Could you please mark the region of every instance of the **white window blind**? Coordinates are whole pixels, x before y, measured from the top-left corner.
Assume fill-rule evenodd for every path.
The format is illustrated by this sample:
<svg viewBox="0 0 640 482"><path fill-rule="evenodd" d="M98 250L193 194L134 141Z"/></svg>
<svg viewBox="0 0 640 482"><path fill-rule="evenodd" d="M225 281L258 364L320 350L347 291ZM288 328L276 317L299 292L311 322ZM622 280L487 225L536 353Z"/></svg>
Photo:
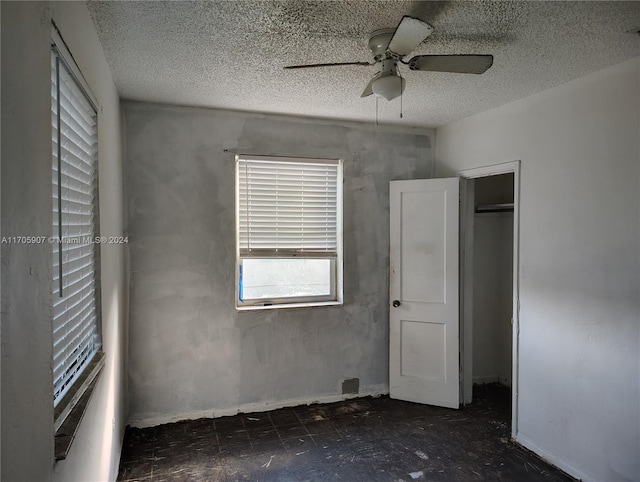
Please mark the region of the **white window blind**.
<svg viewBox="0 0 640 482"><path fill-rule="evenodd" d="M98 244L93 242L93 238L98 235L97 202L97 114L95 108L63 59L54 48L51 57L52 87L51 91L52 129L53 236L59 239L53 245L53 360L54 406L60 401L78 376L101 346L99 315Z"/></svg>
<svg viewBox="0 0 640 482"><path fill-rule="evenodd" d="M299 160L267 159L237 156L238 201L238 246L241 257L263 256L335 256L337 252L337 191L339 160Z"/></svg>

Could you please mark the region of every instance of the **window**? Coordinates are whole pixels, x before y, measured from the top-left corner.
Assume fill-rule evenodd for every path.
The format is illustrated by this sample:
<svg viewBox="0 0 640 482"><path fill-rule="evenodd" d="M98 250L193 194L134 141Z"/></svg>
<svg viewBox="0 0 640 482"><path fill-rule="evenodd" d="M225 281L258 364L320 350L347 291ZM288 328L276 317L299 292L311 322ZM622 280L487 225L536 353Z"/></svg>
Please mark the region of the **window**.
<svg viewBox="0 0 640 482"><path fill-rule="evenodd" d="M57 431L103 365L98 364L101 345L99 279L98 209L97 170L97 111L89 91L61 40L54 35L51 57L51 75L53 222L53 238L57 241L52 243L53 269L53 368L55 427Z"/></svg>
<svg viewBox="0 0 640 482"><path fill-rule="evenodd" d="M236 280L237 308L244 309L340 304L342 300L342 161L336 160L262 157L258 156L236 156L236 227L237 261Z"/></svg>

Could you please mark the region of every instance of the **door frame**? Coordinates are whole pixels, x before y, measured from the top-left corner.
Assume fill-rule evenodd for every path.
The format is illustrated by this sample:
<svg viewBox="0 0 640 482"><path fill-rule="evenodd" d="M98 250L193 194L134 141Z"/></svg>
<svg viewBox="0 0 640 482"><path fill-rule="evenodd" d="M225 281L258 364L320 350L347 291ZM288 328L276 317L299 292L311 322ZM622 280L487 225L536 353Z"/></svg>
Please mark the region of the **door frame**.
<svg viewBox="0 0 640 482"><path fill-rule="evenodd" d="M475 192L473 180L502 174L514 173L513 258L512 338L512 411L511 438L516 438L518 430L519 374L519 250L520 212L520 160L503 163L458 171L458 175L462 179L460 221L460 278L461 282L460 305L461 320L460 327L461 361L460 365L461 381L461 401L464 405L472 401L473 371L473 353L472 349L473 333L473 234L475 209L474 196Z"/></svg>

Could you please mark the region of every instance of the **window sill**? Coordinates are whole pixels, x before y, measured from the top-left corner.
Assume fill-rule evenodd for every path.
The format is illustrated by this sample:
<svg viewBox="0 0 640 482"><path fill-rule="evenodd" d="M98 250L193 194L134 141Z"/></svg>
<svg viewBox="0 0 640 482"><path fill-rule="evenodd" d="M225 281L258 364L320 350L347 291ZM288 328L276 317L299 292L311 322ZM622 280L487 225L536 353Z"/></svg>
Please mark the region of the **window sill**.
<svg viewBox="0 0 640 482"><path fill-rule="evenodd" d="M55 423L55 459L56 461L65 459L69 451L90 400L98 381L98 377L105 365L105 356L104 352L99 352L94 355L92 360L77 381L77 389L71 389L64 397L54 411Z"/></svg>
<svg viewBox="0 0 640 482"><path fill-rule="evenodd" d="M310 302L292 303L288 303L265 305L250 305L236 306L237 311L247 311L266 310L273 309L296 308L306 308L310 307L331 306L339 306L343 305L343 301L324 301L320 302Z"/></svg>

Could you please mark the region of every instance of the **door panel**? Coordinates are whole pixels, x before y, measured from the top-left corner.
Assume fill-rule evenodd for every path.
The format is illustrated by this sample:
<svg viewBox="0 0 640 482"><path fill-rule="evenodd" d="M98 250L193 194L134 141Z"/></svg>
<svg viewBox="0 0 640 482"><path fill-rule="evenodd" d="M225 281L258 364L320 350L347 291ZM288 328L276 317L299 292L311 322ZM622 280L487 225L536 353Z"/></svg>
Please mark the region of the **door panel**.
<svg viewBox="0 0 640 482"><path fill-rule="evenodd" d="M446 325L442 323L433 323L416 321L402 320L400 327L401 333L400 337L401 349L401 376L406 376L431 380L446 381L445 366L446 368L444 345L445 347Z"/></svg>
<svg viewBox="0 0 640 482"><path fill-rule="evenodd" d="M390 246L390 295L392 302L390 309L390 393L392 398L455 408L459 407L458 278L458 219L459 179L454 178L406 181L391 181L390 186L390 229L391 233Z"/></svg>
<svg viewBox="0 0 640 482"><path fill-rule="evenodd" d="M402 253L412 253L412 256L401 256L401 297L406 300L418 302L445 302L445 272L445 252L443 244L445 232L445 225L443 215L446 199L444 192L406 192L401 194L401 225L411 229L404 229L400 240ZM432 206L433 211L425 211L422 206Z"/></svg>

